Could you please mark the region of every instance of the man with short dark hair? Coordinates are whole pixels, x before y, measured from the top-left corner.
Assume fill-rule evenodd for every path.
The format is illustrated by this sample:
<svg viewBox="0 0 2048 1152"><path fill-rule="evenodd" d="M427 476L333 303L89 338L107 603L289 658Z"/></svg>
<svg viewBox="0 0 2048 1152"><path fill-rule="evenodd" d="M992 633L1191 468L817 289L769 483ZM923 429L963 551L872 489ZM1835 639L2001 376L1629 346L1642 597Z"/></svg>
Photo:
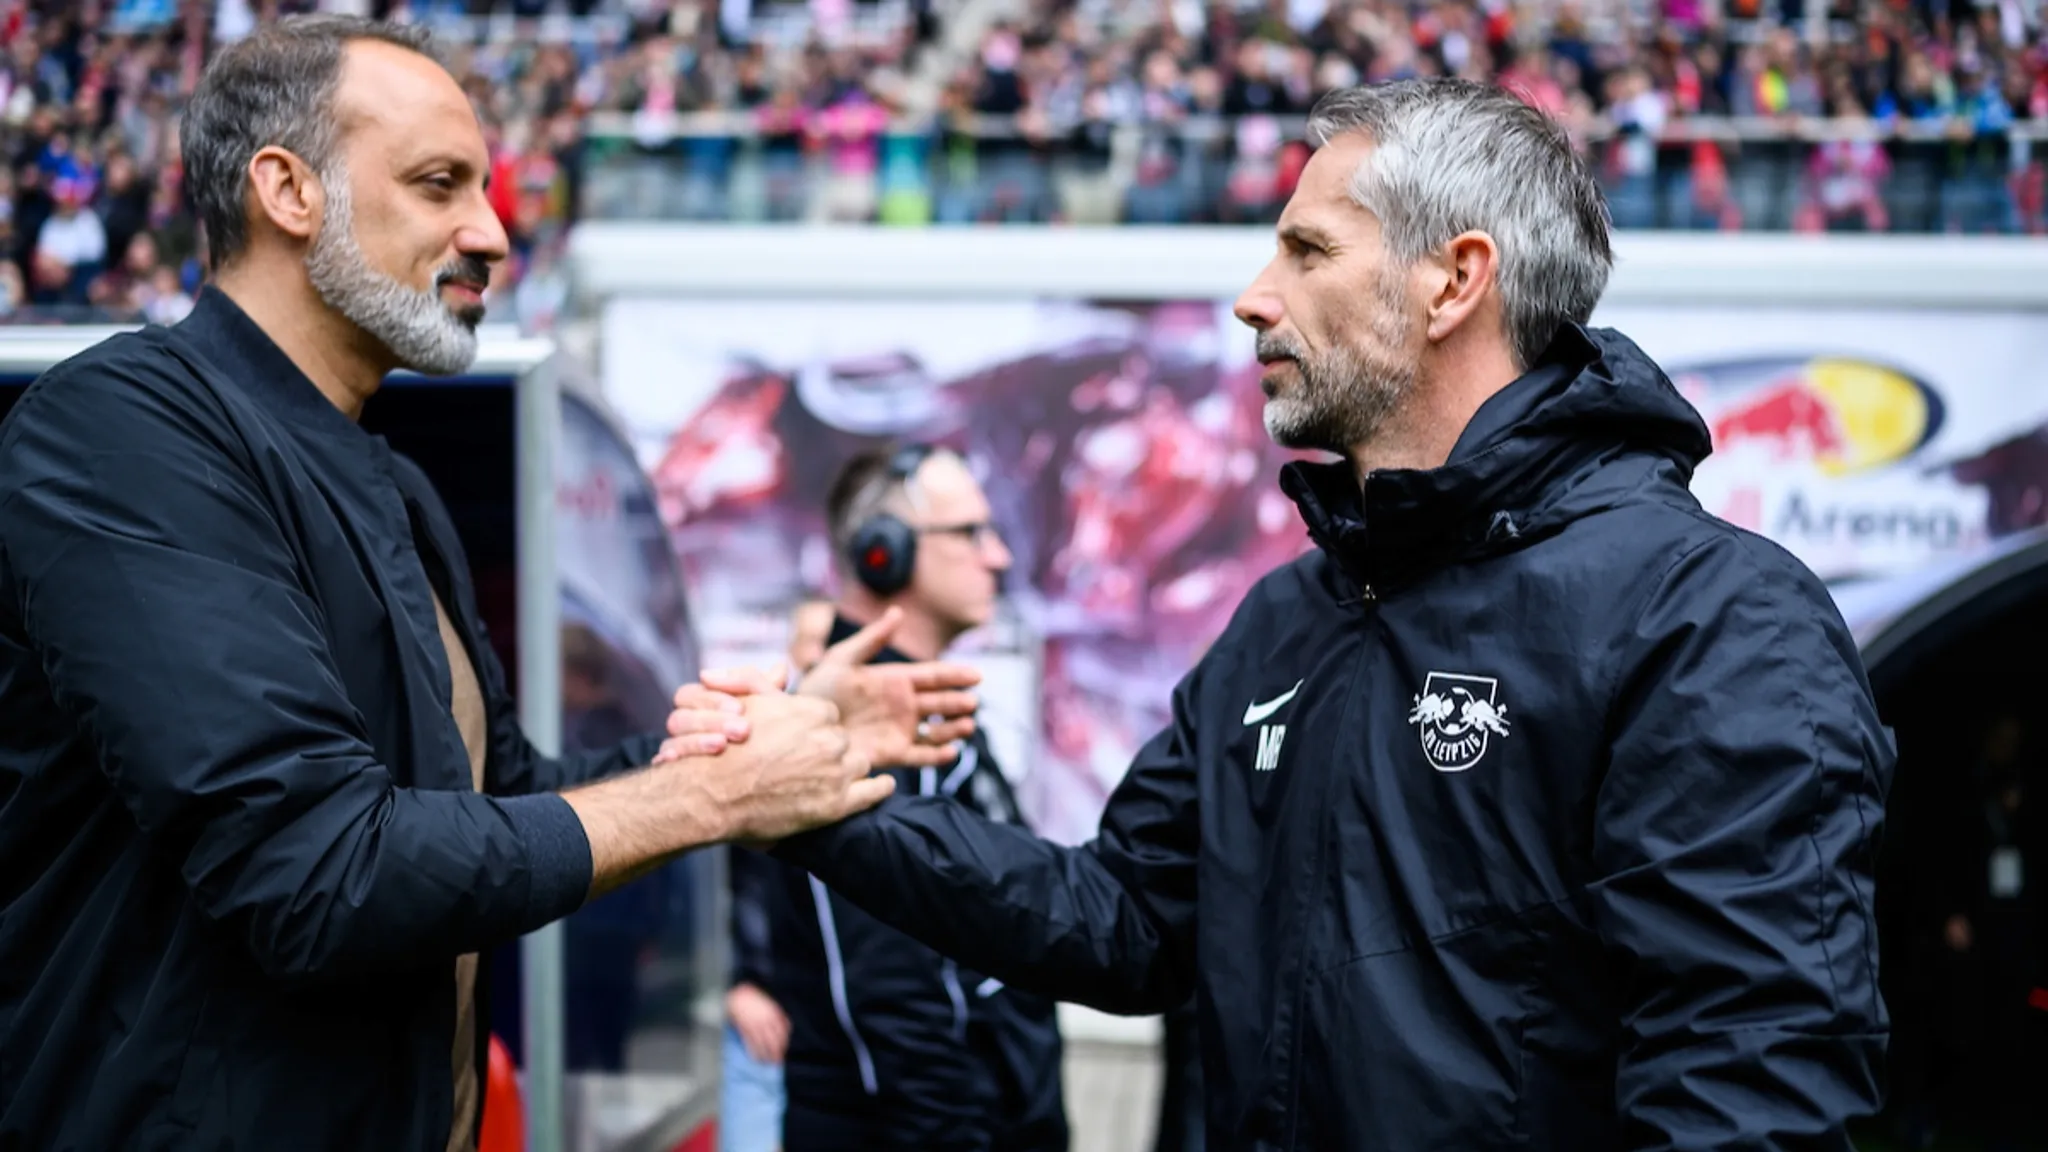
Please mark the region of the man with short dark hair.
<svg viewBox="0 0 2048 1152"><path fill-rule="evenodd" d="M1841 1150L1849 1121L1877 1109L1889 1022L1879 992L1873 898L1877 835L1895 755L1848 631L1819 580L1780 548L1711 517L1686 489L1709 431L1656 365L1621 334L1586 328L1612 263L1601 190L1559 126L1507 92L1457 80L1414 80L1331 93L1309 119L1314 152L1278 224L1278 252L1235 305L1257 337L1267 427L1279 443L1343 457L1288 465L1281 478L1317 548L1263 578L1174 694L1172 723L1142 748L1088 845L1063 848L933 799L904 796L778 849L872 915L1009 984L1119 1012L1161 1012L1196 994L1210 1145L1234 1150L1441 1149L1546 1152Z"/></svg>
<svg viewBox="0 0 2048 1152"><path fill-rule="evenodd" d="M282 21L222 51L192 95L182 132L188 184L210 236L215 278L184 323L114 337L54 368L24 394L0 433L0 1148L274 1148L435 1152L476 1147L486 1048L480 956L696 846L734 839L771 840L872 805L893 785L867 776L869 761L949 764L940 741L971 731L970 670L928 666L886 672L862 667L889 637L893 616L826 655L796 695L765 691L743 702L689 685L670 727L588 757L542 757L520 732L449 515L419 469L355 423L388 371L459 372L474 358L486 280L507 240L482 191L488 159L473 109L419 31L332 17ZM662 743L679 761L646 769Z"/></svg>

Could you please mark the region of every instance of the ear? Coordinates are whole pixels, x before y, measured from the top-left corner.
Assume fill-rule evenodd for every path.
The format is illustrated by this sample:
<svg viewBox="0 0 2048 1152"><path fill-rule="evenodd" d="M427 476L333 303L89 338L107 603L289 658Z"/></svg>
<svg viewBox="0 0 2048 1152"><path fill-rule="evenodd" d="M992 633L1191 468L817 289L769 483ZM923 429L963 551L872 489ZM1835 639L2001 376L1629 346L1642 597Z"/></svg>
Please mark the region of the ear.
<svg viewBox="0 0 2048 1152"><path fill-rule="evenodd" d="M257 212L279 231L299 240L308 242L317 231L324 213L325 195L318 179L302 159L288 150L275 146L266 146L252 157L247 170L250 188Z"/></svg>
<svg viewBox="0 0 2048 1152"><path fill-rule="evenodd" d="M1427 337L1433 342L1440 342L1467 323L1486 301L1498 277L1499 251L1490 235L1479 231L1468 231L1452 239L1438 255L1427 317Z"/></svg>

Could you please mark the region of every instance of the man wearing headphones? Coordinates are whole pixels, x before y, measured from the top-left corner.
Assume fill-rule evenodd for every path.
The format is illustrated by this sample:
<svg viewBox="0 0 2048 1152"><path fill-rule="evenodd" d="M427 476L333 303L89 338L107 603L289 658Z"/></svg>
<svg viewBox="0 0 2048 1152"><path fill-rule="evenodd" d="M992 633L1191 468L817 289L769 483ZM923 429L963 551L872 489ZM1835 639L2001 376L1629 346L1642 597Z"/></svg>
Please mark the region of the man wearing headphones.
<svg viewBox="0 0 2048 1152"><path fill-rule="evenodd" d="M1061 1043L1051 1001L1007 988L955 964L840 899L807 873L768 857L758 857L779 879L764 886L771 963L765 966L766 991L788 1015L784 1152L833 1152L880 1149L1064 1152L1069 1142L1060 1081ZM1010 555L991 522L990 505L964 460L950 450L916 445L856 457L838 474L828 498L827 519L845 580L828 642L835 643L895 606L903 620L877 661L930 660L991 617ZM898 788L919 795L948 796L997 822L1023 822L1013 793L978 729L949 768L893 770Z"/></svg>

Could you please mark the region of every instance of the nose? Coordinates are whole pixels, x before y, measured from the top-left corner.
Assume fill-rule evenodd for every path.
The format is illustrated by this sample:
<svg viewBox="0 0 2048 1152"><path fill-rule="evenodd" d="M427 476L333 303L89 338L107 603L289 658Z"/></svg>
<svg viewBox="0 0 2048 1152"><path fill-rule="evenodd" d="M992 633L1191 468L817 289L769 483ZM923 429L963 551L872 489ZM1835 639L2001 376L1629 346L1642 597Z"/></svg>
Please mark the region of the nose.
<svg viewBox="0 0 2048 1152"><path fill-rule="evenodd" d="M1233 314L1241 322L1261 333L1278 325L1284 313L1279 295L1273 284L1273 266L1269 264L1233 304Z"/></svg>
<svg viewBox="0 0 2048 1152"><path fill-rule="evenodd" d="M984 543L983 548L985 560L990 570L999 573L1006 572L1012 565L1013 557L1000 533L992 528L983 537Z"/></svg>
<svg viewBox="0 0 2048 1152"><path fill-rule="evenodd" d="M462 255L476 257L494 265L509 256L509 238L502 223L480 187L472 200L472 205L455 237L455 246Z"/></svg>

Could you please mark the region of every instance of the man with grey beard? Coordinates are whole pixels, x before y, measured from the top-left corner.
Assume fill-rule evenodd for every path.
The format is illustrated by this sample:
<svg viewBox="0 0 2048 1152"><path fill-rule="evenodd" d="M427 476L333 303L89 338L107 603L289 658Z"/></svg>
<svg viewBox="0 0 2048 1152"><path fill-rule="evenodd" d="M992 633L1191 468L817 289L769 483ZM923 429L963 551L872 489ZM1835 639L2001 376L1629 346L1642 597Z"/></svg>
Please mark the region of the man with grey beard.
<svg viewBox="0 0 2048 1152"><path fill-rule="evenodd" d="M476 1147L487 1046L481 956L694 847L732 840L770 841L873 805L892 788L869 763L945 765L971 726L973 671L939 664L868 666L901 617L888 616L827 652L794 692L762 691L741 700L691 684L669 726L592 756L544 757L522 736L449 515L419 469L355 422L390 370L456 374L474 358L490 265L506 256L506 238L484 195L485 142L470 104L420 31L330 16L277 23L222 51L193 93L181 128L186 179L208 237L213 281L179 325L117 336L54 368L28 390L0 430L0 1148L276 1148L438 1152Z"/></svg>
<svg viewBox="0 0 2048 1152"><path fill-rule="evenodd" d="M1331 93L1310 117L1313 154L1277 227L1277 252L1236 304L1236 316L1256 330L1268 429L1278 442L1340 457L1288 465L1281 478L1317 548L1264 578L1173 696L1171 722L1141 749L1087 845L1059 847L947 803L903 795L778 850L877 918L1007 985L1116 1012L1157 1013L1193 999L1201 1033L1208 1145L1230 1149L1581 1152L1849 1150L1848 1122L1877 1109L1888 1020L1878 991L1873 895L1877 834L1895 756L1848 633L1820 581L1782 550L1703 512L1686 485L1710 446L1707 428L1654 363L1621 334L1587 327L1612 263L1600 189L1560 127L1510 94L1462 81L1419 79Z"/></svg>

